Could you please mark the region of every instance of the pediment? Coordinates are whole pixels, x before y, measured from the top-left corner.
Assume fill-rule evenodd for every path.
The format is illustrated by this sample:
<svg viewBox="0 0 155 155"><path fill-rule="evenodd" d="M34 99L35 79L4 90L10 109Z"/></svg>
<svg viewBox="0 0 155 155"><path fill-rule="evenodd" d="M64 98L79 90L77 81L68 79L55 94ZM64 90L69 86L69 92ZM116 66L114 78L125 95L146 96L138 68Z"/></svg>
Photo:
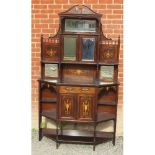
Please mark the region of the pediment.
<svg viewBox="0 0 155 155"><path fill-rule="evenodd" d="M76 5L72 7L71 8L64 12L60 13L60 15L72 14L76 15L74 14L81 15L93 15L100 16L102 15L95 12L88 7L84 5Z"/></svg>

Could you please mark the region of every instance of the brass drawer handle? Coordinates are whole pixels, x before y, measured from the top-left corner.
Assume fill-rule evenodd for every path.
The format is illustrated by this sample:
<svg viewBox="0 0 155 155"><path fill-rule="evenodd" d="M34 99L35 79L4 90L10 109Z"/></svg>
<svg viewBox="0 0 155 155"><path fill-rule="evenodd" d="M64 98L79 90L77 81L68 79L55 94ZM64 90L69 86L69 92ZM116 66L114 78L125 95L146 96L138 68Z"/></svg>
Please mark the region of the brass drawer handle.
<svg viewBox="0 0 155 155"><path fill-rule="evenodd" d="M90 89L86 88L81 88L82 91L88 91Z"/></svg>
<svg viewBox="0 0 155 155"><path fill-rule="evenodd" d="M74 89L69 87L68 87L64 88L68 91L72 91Z"/></svg>

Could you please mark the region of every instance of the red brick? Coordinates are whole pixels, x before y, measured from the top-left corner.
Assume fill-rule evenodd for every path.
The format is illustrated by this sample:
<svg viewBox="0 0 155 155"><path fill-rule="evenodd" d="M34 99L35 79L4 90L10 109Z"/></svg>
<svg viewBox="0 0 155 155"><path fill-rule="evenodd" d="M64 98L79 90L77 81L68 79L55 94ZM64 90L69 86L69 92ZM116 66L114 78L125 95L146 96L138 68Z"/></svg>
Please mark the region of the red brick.
<svg viewBox="0 0 155 155"><path fill-rule="evenodd" d="M47 34L51 33L54 33L55 31L55 29L44 29L43 28L42 33L49 33Z"/></svg>
<svg viewBox="0 0 155 155"><path fill-rule="evenodd" d="M114 15L107 15L107 18L110 19L121 19L122 17L122 15L118 15L112 14Z"/></svg>
<svg viewBox="0 0 155 155"><path fill-rule="evenodd" d="M37 14L36 13L35 18L48 18L48 15L46 14Z"/></svg>
<svg viewBox="0 0 155 155"><path fill-rule="evenodd" d="M41 29L38 29L34 28L33 30L32 28L32 33L40 33L41 31Z"/></svg>
<svg viewBox="0 0 155 155"><path fill-rule="evenodd" d="M117 3L123 4L123 0L114 0L115 5Z"/></svg>
<svg viewBox="0 0 155 155"><path fill-rule="evenodd" d="M62 9L62 5L58 4L54 5L48 5L48 9ZM60 12L61 12L61 11L60 10Z"/></svg>
<svg viewBox="0 0 155 155"><path fill-rule="evenodd" d="M84 3L89 4L98 4L98 0L84 0Z"/></svg>
<svg viewBox="0 0 155 155"><path fill-rule="evenodd" d="M69 0L69 3L78 4L82 4L83 2L83 0Z"/></svg>
<svg viewBox="0 0 155 155"><path fill-rule="evenodd" d="M116 14L123 14L123 10L113 10L113 13Z"/></svg>
<svg viewBox="0 0 155 155"><path fill-rule="evenodd" d="M53 13L55 11L51 10L45 9L47 10L41 10L41 13Z"/></svg>
<svg viewBox="0 0 155 155"><path fill-rule="evenodd" d="M63 9L67 10L74 5L63 5Z"/></svg>
<svg viewBox="0 0 155 155"><path fill-rule="evenodd" d="M113 0L99 0L99 4L102 3L108 4L111 3L112 5Z"/></svg>
<svg viewBox="0 0 155 155"><path fill-rule="evenodd" d="M35 24L35 28L48 28L48 24Z"/></svg>
<svg viewBox="0 0 155 155"><path fill-rule="evenodd" d="M54 2L54 0L41 0L41 4L53 4Z"/></svg>
<svg viewBox="0 0 155 155"><path fill-rule="evenodd" d="M40 4L40 0L32 0L32 4Z"/></svg>
<svg viewBox="0 0 155 155"><path fill-rule="evenodd" d="M34 5L34 7L32 8L37 9L47 9L47 5Z"/></svg>
<svg viewBox="0 0 155 155"><path fill-rule="evenodd" d="M94 5L93 4L92 9L106 9L106 5Z"/></svg>
<svg viewBox="0 0 155 155"><path fill-rule="evenodd" d="M40 13L42 11L40 10L32 9L32 13L35 14L36 13Z"/></svg>
<svg viewBox="0 0 155 155"><path fill-rule="evenodd" d="M58 4L68 4L68 0L55 0L55 3Z"/></svg>
<svg viewBox="0 0 155 155"><path fill-rule="evenodd" d="M107 4L107 9L122 9L122 5L118 5L120 4L116 5L111 5Z"/></svg>

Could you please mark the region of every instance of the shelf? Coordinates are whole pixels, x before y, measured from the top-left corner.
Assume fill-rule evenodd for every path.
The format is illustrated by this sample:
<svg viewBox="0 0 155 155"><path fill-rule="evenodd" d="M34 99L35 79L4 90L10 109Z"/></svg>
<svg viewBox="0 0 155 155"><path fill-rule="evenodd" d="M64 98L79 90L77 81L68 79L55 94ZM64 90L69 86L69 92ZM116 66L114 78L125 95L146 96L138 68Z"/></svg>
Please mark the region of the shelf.
<svg viewBox="0 0 155 155"><path fill-rule="evenodd" d="M47 99L43 98L40 102L41 103L56 103L57 101L57 99L55 98L52 99L48 98L50 99L45 98Z"/></svg>
<svg viewBox="0 0 155 155"><path fill-rule="evenodd" d="M116 102L98 102L98 106L99 105L112 106L116 106L117 105Z"/></svg>
<svg viewBox="0 0 155 155"><path fill-rule="evenodd" d="M55 85L60 81L57 79L39 79L39 81L44 82L50 83Z"/></svg>
<svg viewBox="0 0 155 155"><path fill-rule="evenodd" d="M107 112L99 112L97 115L97 121L98 123L106 121L113 120L115 119L115 115L111 113Z"/></svg>
<svg viewBox="0 0 155 155"><path fill-rule="evenodd" d="M45 60L41 60L41 63L52 64L58 64L60 62L58 61L53 61Z"/></svg>
<svg viewBox="0 0 155 155"><path fill-rule="evenodd" d="M61 64L70 64L77 65L75 64L84 65L97 65L97 63L92 61L87 61L89 62L85 61L61 61Z"/></svg>
<svg viewBox="0 0 155 155"><path fill-rule="evenodd" d="M106 86L115 86L119 85L119 82L118 81L110 82L103 82L99 81L98 83L99 87Z"/></svg>
<svg viewBox="0 0 155 155"><path fill-rule="evenodd" d="M119 65L119 63L108 63L100 62L97 64L107 66L112 66Z"/></svg>
<svg viewBox="0 0 155 155"><path fill-rule="evenodd" d="M82 130L63 130L61 134L61 132L59 129L59 137L58 142L69 143L76 143L89 144L93 144L94 142L94 131ZM104 141L111 140L113 138L114 134L113 132L106 132L96 131L96 143L99 143ZM56 129L51 129L43 128L42 131L42 135L45 136L50 137L48 138L56 139Z"/></svg>
<svg viewBox="0 0 155 155"><path fill-rule="evenodd" d="M50 110L48 110L42 111L41 115L50 119L54 121L56 121L56 110L54 109Z"/></svg>

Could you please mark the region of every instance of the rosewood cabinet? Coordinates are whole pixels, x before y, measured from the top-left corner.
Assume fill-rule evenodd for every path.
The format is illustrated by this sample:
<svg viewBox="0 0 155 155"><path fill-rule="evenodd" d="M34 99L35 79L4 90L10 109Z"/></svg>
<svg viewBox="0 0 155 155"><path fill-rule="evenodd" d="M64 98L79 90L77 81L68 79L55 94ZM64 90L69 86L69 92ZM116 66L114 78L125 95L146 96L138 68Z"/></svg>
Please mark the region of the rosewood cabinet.
<svg viewBox="0 0 155 155"><path fill-rule="evenodd" d="M96 145L111 139L115 146L115 140L117 116L118 90L119 85L118 80L119 51L120 43L120 38L117 40L113 40L105 37L102 30L101 17L102 15L95 12L86 6L82 5L77 5L72 7L68 10L59 14L60 22L60 28L55 36L46 38L41 35L41 77L39 80L39 139L40 141L44 135L56 141L57 149L60 143L71 143L92 144L94 151ZM97 127L100 123L109 121L113 120L113 132L103 132L97 130ZM47 118L55 122L56 125L56 129L42 127L43 117ZM91 130L78 130L76 126L81 123L86 123L94 128ZM74 129L64 129L64 124L73 124L75 127Z"/></svg>

